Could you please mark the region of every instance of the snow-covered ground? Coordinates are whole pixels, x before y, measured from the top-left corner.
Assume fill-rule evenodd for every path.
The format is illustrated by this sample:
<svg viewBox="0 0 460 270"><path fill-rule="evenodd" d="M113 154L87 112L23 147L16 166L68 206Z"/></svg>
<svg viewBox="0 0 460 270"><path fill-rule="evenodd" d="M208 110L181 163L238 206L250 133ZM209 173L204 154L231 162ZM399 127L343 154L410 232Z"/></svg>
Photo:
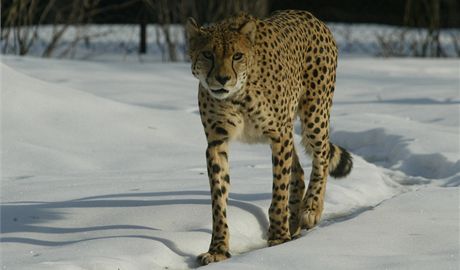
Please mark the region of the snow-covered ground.
<svg viewBox="0 0 460 270"><path fill-rule="evenodd" d="M208 248L211 230L210 202L204 154L205 142L196 105L197 83L190 73L188 64L105 63L49 60L3 56L1 66L2 135L1 226L0 244L2 269L121 269L186 269L198 267L194 257ZM271 248L266 247L265 233L268 226L267 212L271 196L271 163L269 146L232 143L230 157L232 183L229 214L232 259L205 267L214 269L459 269L460 121L460 64L458 60L350 59L340 60L335 101L332 113L332 140L353 152L355 167L349 178L341 180L330 179L326 196L325 214L320 226L294 241ZM307 156L300 158L307 175L311 167Z"/></svg>

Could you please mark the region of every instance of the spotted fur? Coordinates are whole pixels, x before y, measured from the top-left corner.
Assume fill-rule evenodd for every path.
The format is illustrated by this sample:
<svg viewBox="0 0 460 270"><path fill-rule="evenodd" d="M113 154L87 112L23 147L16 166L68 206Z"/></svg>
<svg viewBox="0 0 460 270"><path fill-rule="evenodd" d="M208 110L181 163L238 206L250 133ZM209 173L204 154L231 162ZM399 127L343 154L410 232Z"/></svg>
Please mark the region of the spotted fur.
<svg viewBox="0 0 460 270"><path fill-rule="evenodd" d="M337 48L333 37L326 25L306 11L281 11L264 20L247 15L232 17L207 27L201 27L191 18L187 24L193 75L200 80L198 96L200 114L208 144L206 151L206 156L212 199L213 228L210 249L198 258L203 265L229 258L229 235L226 211L230 181L228 161L228 142L236 139L251 143L262 142L269 143L272 151L273 189L269 214L268 245L277 245L299 236L300 230L313 228L320 219L323 208L327 176L344 177L352 170L352 160L350 154L344 149L329 142L329 118L336 78ZM312 170L307 190L304 181L304 175L293 141L293 124L296 117L300 118L302 129L302 144L312 157Z"/></svg>

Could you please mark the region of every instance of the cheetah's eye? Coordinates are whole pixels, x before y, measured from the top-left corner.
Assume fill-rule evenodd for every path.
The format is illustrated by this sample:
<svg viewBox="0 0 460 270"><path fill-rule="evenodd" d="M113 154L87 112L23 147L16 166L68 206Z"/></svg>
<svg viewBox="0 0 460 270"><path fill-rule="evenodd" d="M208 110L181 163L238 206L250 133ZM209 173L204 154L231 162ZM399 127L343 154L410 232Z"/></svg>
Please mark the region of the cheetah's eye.
<svg viewBox="0 0 460 270"><path fill-rule="evenodd" d="M202 53L205 58L208 59L213 59L213 55L212 52L208 51L205 51Z"/></svg>
<svg viewBox="0 0 460 270"><path fill-rule="evenodd" d="M238 52L233 55L233 60L237 61L243 58L243 54Z"/></svg>

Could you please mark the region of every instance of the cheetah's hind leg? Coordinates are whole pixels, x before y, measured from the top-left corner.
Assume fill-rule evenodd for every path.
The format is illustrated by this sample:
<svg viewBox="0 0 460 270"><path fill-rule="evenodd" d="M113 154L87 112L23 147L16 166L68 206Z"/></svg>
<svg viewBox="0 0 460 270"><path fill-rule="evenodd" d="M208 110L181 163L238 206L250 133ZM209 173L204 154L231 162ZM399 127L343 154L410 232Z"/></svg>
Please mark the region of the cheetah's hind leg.
<svg viewBox="0 0 460 270"><path fill-rule="evenodd" d="M301 204L305 194L304 172L302 168L297 154L294 147L292 156L293 156L292 168L290 186L289 185L290 190L289 201L290 216L289 223L290 227L291 239L297 238L300 236L301 226L301 214L300 210Z"/></svg>

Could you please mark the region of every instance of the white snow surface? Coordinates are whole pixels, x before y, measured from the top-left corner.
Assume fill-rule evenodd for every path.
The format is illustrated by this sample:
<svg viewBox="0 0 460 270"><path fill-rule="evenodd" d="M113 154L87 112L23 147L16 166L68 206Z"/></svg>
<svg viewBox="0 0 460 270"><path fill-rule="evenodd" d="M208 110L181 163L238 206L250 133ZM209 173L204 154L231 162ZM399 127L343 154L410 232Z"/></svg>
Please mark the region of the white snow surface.
<svg viewBox="0 0 460 270"><path fill-rule="evenodd" d="M210 200L204 153L206 143L197 111L197 81L191 76L189 64L122 63L51 60L2 56L1 67L2 172L1 187L1 269L121 269L187 269L199 267L194 258L208 248L211 230ZM459 147L460 63L456 60L350 58L340 60L332 117L332 141L349 150L353 155L355 166L349 177L341 180L330 179L327 188L324 216L319 226L296 240L271 248L266 247L267 213L271 195L271 154L268 146L232 143L230 155L232 189L230 195L229 215L232 259L204 267L204 269L460 269L459 240L460 151ZM305 155L300 158L307 176L311 168L310 160Z"/></svg>

